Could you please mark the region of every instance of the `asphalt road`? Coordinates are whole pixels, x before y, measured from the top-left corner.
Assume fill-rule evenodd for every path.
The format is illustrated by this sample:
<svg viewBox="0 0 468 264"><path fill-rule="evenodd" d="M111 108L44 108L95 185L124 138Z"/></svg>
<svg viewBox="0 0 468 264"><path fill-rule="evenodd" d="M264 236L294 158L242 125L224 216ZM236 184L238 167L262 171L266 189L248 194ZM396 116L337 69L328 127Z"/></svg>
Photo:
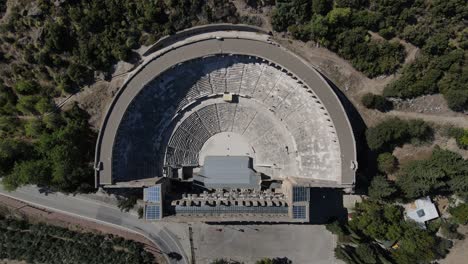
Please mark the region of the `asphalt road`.
<svg viewBox="0 0 468 264"><path fill-rule="evenodd" d="M112 184L112 150L119 125L129 105L134 98L148 82L174 65L188 60L218 54L238 54L255 56L276 63L294 74L311 88L325 106L335 126L339 140L342 162L342 172L340 184L349 185L354 183L355 171L351 164L356 161L356 150L354 137L350 122L340 101L332 89L317 71L307 63L292 53L279 46L257 39L250 39L235 31L231 37L226 36L222 39L216 39L213 32L212 38L189 42L170 50L144 65L132 75L112 101L102 125L96 150L96 165L102 162L101 171L97 172L98 184Z"/></svg>
<svg viewBox="0 0 468 264"><path fill-rule="evenodd" d="M7 196L36 206L70 215L105 224L128 231L140 234L144 236L155 243L161 251L165 253L166 258L170 264L188 264L189 262L181 244L179 243L178 238L166 228L153 223L146 222L131 214L122 212L117 208L99 203L90 200L58 193L54 193L46 195L39 192L38 188L33 186L22 187L13 192L7 192L0 184L0 195ZM180 261L166 257L170 252L174 252L183 257Z"/></svg>

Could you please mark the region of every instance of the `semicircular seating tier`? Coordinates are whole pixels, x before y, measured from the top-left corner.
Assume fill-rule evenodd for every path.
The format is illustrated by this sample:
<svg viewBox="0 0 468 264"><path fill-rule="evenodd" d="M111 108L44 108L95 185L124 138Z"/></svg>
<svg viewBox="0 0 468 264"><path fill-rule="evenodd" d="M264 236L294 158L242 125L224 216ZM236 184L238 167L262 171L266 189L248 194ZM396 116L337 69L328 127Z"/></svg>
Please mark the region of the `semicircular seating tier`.
<svg viewBox="0 0 468 264"><path fill-rule="evenodd" d="M230 132L238 134L245 138L254 151L254 169L272 177L297 177L318 180L339 181L341 174L340 148L335 129L326 109L312 91L285 69L261 59L252 56L234 55L218 55L188 61L177 65L158 76L146 85L130 104L120 124L114 144L112 162L114 179L124 181L141 179L161 176L165 167L199 166L200 151L208 140L219 133ZM223 101L222 96L226 92L239 95L238 99L231 103Z"/></svg>

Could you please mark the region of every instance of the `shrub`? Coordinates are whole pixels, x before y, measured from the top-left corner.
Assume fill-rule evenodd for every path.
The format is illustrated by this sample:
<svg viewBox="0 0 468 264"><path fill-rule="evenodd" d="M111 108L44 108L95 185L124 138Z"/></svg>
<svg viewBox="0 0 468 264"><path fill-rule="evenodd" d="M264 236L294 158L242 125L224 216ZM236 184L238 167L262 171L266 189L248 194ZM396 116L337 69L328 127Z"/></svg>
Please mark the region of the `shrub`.
<svg viewBox="0 0 468 264"><path fill-rule="evenodd" d="M382 112L388 111L392 109L393 107L391 102L389 101L384 97L380 95L376 95L371 93L366 93L361 99L362 104L367 108L372 109L376 109Z"/></svg>
<svg viewBox="0 0 468 264"><path fill-rule="evenodd" d="M25 162L16 163L11 173L5 177L2 182L7 190L13 190L17 188L22 185L28 184L32 184L45 185L49 184L50 178L50 170L48 162L41 160L30 160Z"/></svg>
<svg viewBox="0 0 468 264"><path fill-rule="evenodd" d="M445 238L450 239L462 239L465 237L457 231L458 225L458 224L453 223L446 221L444 221L441 225L440 229L441 233Z"/></svg>
<svg viewBox="0 0 468 264"><path fill-rule="evenodd" d="M468 108L468 90L448 90L445 94L444 92L444 97L446 100L449 108L455 111L460 111L464 110Z"/></svg>
<svg viewBox="0 0 468 264"><path fill-rule="evenodd" d="M44 128L42 123L40 119L33 118L33 119L28 120L25 124L24 129L25 127L25 132L26 136L33 138L38 138L41 134L42 133Z"/></svg>
<svg viewBox="0 0 468 264"><path fill-rule="evenodd" d="M390 181L388 181L386 177L381 175L376 175L372 180L371 184L369 188L369 195L371 199L378 200L385 200L390 198L396 191L396 189Z"/></svg>
<svg viewBox="0 0 468 264"><path fill-rule="evenodd" d="M16 134L21 131L20 126L21 128L21 123L19 119L15 117L12 117L0 116L0 138L7 138L7 136L11 136Z"/></svg>
<svg viewBox="0 0 468 264"><path fill-rule="evenodd" d="M455 207L451 207L449 210L450 213L455 221L460 224L464 225L468 224L468 204L464 203L461 203L461 204Z"/></svg>
<svg viewBox="0 0 468 264"><path fill-rule="evenodd" d="M374 263L378 263L377 260L377 255L370 245L366 244L359 244L357 248L356 249L356 253L359 258L360 259L365 263L370 263L368 264Z"/></svg>
<svg viewBox="0 0 468 264"><path fill-rule="evenodd" d="M404 193L407 198L412 199L418 198L430 194L455 193L464 198L468 197L468 181L465 180L468 173L468 161L463 159L459 154L446 150L435 148L430 158L425 160L417 160L410 162L401 168L400 172L397 178L397 184Z"/></svg>
<svg viewBox="0 0 468 264"><path fill-rule="evenodd" d="M389 118L373 127L370 127L366 132L366 137L369 148L372 150L380 152L385 150L389 151L396 147L405 143L418 143L432 140L433 132L432 128L428 124L421 120L412 120L406 121L395 117L396 118Z"/></svg>
<svg viewBox="0 0 468 264"><path fill-rule="evenodd" d="M143 207L139 207L137 212L138 214L138 218L141 219L144 217L144 208Z"/></svg>
<svg viewBox="0 0 468 264"><path fill-rule="evenodd" d="M390 39L394 37L395 37L395 31L393 27L388 27L390 28L383 28L379 30L379 34L384 38L386 39Z"/></svg>
<svg viewBox="0 0 468 264"><path fill-rule="evenodd" d="M461 148L466 150L467 148L468 150L468 130L464 130L464 132L462 136L456 138L457 145Z"/></svg>
<svg viewBox="0 0 468 264"><path fill-rule="evenodd" d="M49 99L45 97L43 97L39 99L35 106L36 111L42 114L53 111L54 110L54 106L53 102Z"/></svg>
<svg viewBox="0 0 468 264"><path fill-rule="evenodd" d="M58 114L56 113L51 113L44 115L42 118L42 120L46 128L51 130L55 130L59 128L64 122L63 118Z"/></svg>
<svg viewBox="0 0 468 264"><path fill-rule="evenodd" d="M16 106L16 107L18 110L19 111L26 115L33 114L37 114L36 105L39 102L40 98L40 97L33 95L26 95L20 97Z"/></svg>
<svg viewBox="0 0 468 264"><path fill-rule="evenodd" d="M118 198L118 206L121 211L126 212L130 211L136 205L137 201L137 197L136 196L132 196L128 197Z"/></svg>
<svg viewBox="0 0 468 264"><path fill-rule="evenodd" d="M39 92L40 89L37 83L33 81L21 80L19 82L18 80L14 86L15 91L19 94L26 95L31 95L36 93Z"/></svg>
<svg viewBox="0 0 468 264"><path fill-rule="evenodd" d="M396 158L390 153L386 152L386 153L379 154L378 158L377 159L378 165L378 169L382 172L387 174L391 174L395 172L397 168L398 162Z"/></svg>
<svg viewBox="0 0 468 264"><path fill-rule="evenodd" d="M17 140L0 138L0 175L5 175L9 174L15 163L16 162L20 162L28 157L33 159L34 153L32 146L28 143L21 141Z"/></svg>

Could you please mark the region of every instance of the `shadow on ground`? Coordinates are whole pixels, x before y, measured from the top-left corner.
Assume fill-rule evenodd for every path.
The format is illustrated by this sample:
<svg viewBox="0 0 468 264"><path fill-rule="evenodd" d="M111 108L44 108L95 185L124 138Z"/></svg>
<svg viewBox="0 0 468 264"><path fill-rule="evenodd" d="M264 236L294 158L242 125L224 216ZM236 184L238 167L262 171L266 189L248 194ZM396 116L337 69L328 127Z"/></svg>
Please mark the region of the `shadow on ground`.
<svg viewBox="0 0 468 264"><path fill-rule="evenodd" d="M343 221L347 219L347 210L343 206L343 191L335 189L319 188L311 188L310 193L310 224L324 224L328 223L333 220Z"/></svg>

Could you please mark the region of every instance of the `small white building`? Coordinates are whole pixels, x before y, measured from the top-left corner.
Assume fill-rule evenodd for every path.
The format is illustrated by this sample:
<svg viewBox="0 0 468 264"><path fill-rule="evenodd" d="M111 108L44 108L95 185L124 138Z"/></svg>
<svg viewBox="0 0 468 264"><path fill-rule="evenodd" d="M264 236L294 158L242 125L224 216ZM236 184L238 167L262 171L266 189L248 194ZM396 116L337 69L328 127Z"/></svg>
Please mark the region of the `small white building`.
<svg viewBox="0 0 468 264"><path fill-rule="evenodd" d="M418 223L421 227L426 228L425 222L438 218L439 214L435 205L428 196L423 198L418 199L411 203L404 205L405 211L405 217L413 220Z"/></svg>

